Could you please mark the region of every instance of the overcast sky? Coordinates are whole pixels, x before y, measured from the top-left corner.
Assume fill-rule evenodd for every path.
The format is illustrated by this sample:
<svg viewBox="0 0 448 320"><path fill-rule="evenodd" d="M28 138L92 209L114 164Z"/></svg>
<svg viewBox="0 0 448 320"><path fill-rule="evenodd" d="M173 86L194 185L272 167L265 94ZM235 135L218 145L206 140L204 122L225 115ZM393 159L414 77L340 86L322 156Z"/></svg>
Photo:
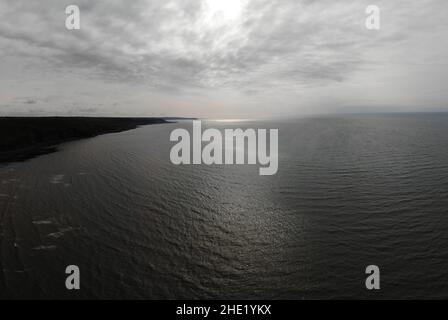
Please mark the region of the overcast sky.
<svg viewBox="0 0 448 320"><path fill-rule="evenodd" d="M211 117L269 117L332 112L448 111L448 0L339 0L134 0L130 1L92 0L0 0L0 115L61 115L156 116L165 115ZM65 27L66 5L79 5L81 13L81 29L69 31ZM371 3L381 9L381 30L365 29L366 8Z"/></svg>

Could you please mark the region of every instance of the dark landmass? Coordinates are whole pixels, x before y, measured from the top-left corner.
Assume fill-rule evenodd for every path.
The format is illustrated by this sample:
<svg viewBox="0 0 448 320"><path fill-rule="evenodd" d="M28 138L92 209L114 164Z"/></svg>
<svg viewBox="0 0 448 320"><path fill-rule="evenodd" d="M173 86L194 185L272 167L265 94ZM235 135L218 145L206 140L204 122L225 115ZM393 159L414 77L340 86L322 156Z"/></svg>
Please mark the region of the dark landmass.
<svg viewBox="0 0 448 320"><path fill-rule="evenodd" d="M53 152L57 150L56 145L68 141L92 137L102 134L130 130L142 125L159 124L169 122L162 118L105 118L83 117L0 117L0 162L9 162L22 161L38 155Z"/></svg>

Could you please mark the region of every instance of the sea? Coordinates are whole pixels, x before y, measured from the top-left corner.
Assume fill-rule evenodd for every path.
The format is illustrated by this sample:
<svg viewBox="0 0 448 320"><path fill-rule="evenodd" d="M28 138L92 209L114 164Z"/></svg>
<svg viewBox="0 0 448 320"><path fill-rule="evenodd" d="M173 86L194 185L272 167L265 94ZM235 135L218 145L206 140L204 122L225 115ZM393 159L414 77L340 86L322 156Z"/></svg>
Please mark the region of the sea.
<svg viewBox="0 0 448 320"><path fill-rule="evenodd" d="M259 165L173 165L170 160L170 133L176 128L192 129L191 121L145 126L129 131L109 134L62 144L58 151L21 162L0 164L0 298L5 299L380 299L448 299L448 113L416 113L412 114L360 114L305 117L296 119L223 121L203 120L203 128L254 128L279 129L278 173L271 176L259 176ZM380 290L366 289L366 267L376 265L380 273ZM68 290L66 267L76 265L80 272L80 290Z"/></svg>

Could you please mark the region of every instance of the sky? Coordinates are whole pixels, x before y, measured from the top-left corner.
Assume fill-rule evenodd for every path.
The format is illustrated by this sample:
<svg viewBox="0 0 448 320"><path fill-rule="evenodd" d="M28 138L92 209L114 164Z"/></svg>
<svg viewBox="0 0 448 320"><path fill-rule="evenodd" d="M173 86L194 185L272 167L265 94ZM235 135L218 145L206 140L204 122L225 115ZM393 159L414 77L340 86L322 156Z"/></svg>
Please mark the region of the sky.
<svg viewBox="0 0 448 320"><path fill-rule="evenodd" d="M448 1L444 0L314 0L120 0L0 0L0 116L15 116L77 115L86 116L173 116L227 118L253 118L286 117L314 114L358 112L405 112L448 111ZM68 30L65 26L67 5L78 5L81 21L80 30ZM365 26L367 5L376 5L380 10L380 30L368 30Z"/></svg>

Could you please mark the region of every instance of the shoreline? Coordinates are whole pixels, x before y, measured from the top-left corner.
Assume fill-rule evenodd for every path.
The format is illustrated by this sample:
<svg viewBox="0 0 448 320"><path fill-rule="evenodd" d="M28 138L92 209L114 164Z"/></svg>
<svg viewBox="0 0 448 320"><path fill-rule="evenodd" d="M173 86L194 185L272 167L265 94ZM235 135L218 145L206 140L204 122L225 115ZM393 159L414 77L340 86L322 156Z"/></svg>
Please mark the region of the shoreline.
<svg viewBox="0 0 448 320"><path fill-rule="evenodd" d="M0 164L24 161L42 155L58 151L58 146L62 143L94 137L100 135L110 133L127 131L146 125L172 123L172 119L168 120L162 117L158 118L149 117L147 118L137 118L79 117L0 117Z"/></svg>

